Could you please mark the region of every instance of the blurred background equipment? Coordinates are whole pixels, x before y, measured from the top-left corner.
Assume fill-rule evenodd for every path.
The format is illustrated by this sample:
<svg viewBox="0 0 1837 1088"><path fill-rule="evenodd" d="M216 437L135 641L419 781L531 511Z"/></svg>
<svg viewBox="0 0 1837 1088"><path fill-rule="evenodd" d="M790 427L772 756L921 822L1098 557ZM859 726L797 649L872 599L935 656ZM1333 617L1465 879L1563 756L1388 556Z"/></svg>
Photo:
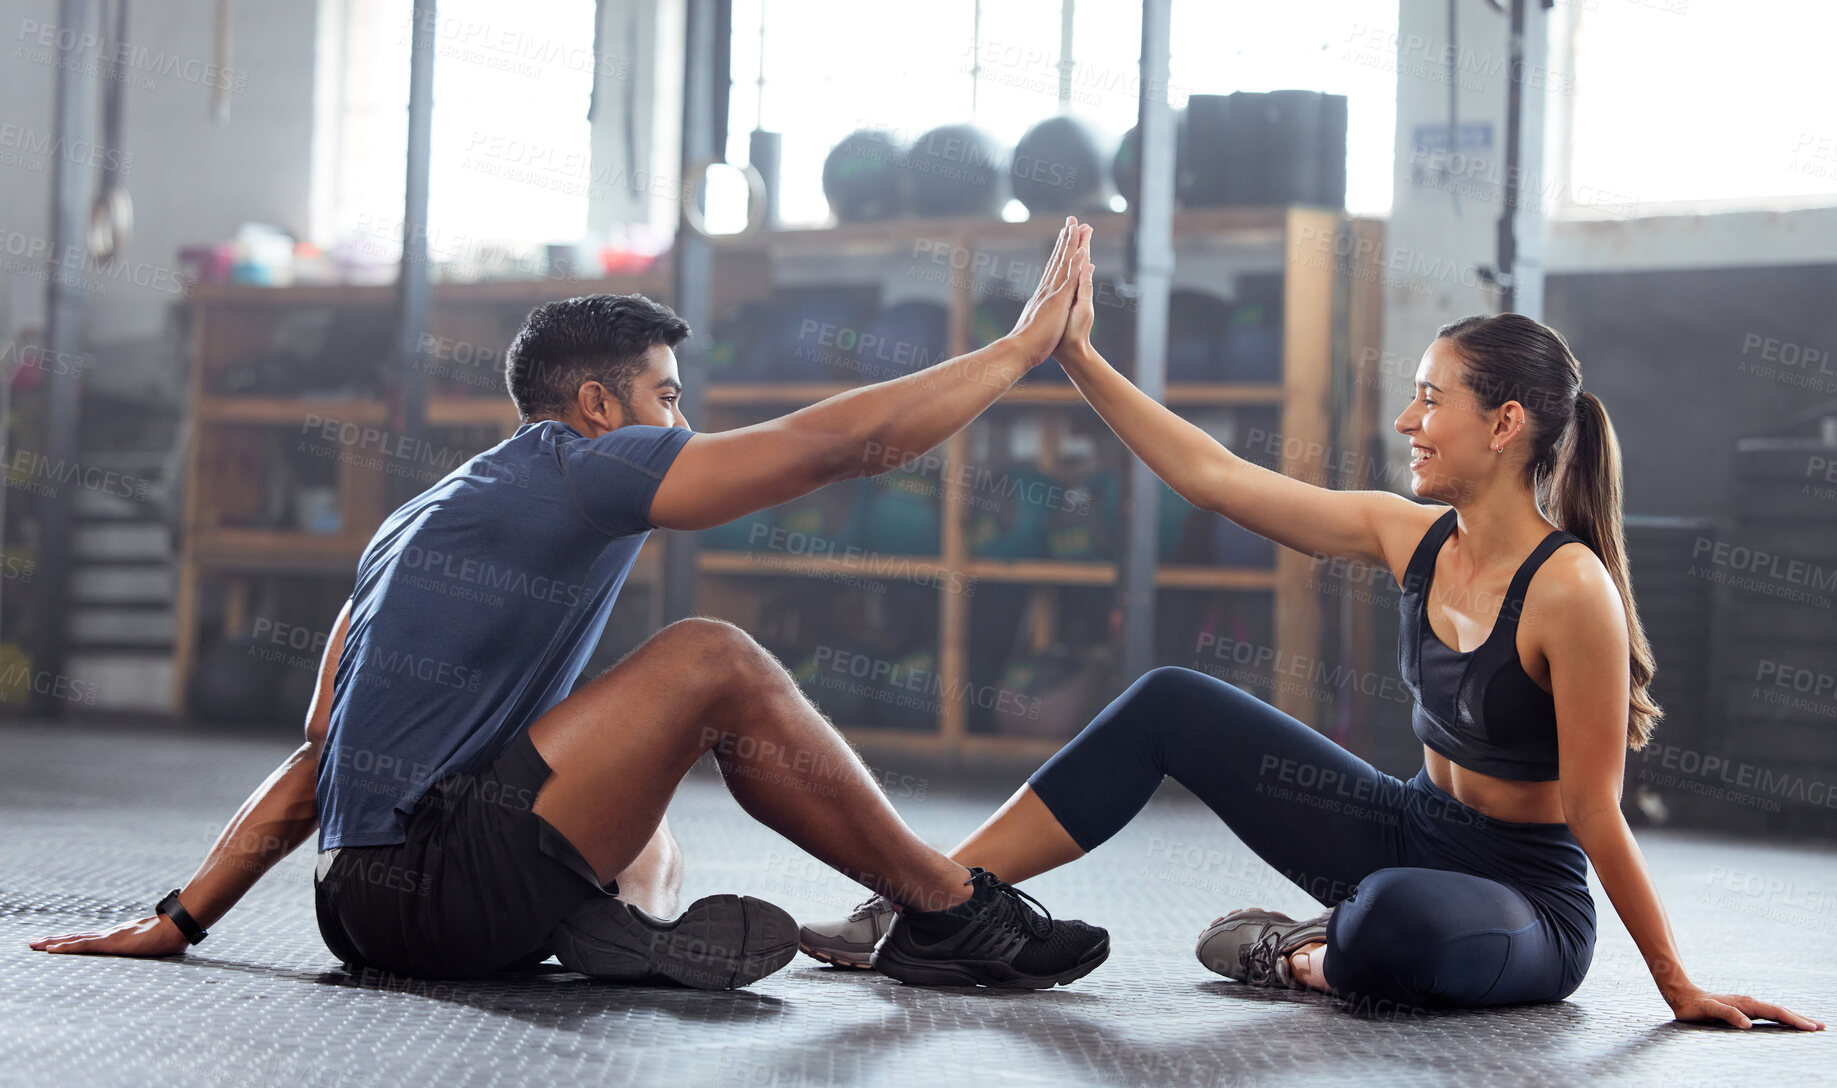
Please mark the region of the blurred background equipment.
<svg viewBox="0 0 1837 1088"><path fill-rule="evenodd" d="M1106 142L1095 126L1072 115L1048 118L1033 125L1015 146L1010 161L1014 197L1034 216L1108 210L1111 193L1104 162L1112 157Z"/></svg>
<svg viewBox="0 0 1837 1088"><path fill-rule="evenodd" d="M865 222L894 218L909 211L911 197L900 164L905 153L888 132L862 129L848 136L831 150L824 164L822 182L823 192L837 220L844 223Z"/></svg>
<svg viewBox="0 0 1837 1088"><path fill-rule="evenodd" d="M925 132L903 155L898 163L910 193L912 213L921 216L998 216L1011 195L1005 151L987 131L970 124L949 124Z"/></svg>

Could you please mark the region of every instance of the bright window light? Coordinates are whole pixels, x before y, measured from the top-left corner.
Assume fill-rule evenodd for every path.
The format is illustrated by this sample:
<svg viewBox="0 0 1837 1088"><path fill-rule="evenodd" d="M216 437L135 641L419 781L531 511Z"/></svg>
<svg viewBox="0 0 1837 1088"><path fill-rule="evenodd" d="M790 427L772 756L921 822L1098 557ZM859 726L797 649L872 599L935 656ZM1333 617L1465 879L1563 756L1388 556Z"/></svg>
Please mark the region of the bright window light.
<svg viewBox="0 0 1837 1088"><path fill-rule="evenodd" d="M820 187L823 162L831 148L856 128L885 128L908 143L937 125L972 120L1009 148L1036 122L1060 113L1061 0L1004 0L982 3L979 34L974 0L932 0L923 4L822 0L735 0L729 161L746 161L748 132L757 125L783 134L780 209L786 223L821 223L829 212ZM1354 212L1383 213L1389 209L1396 91L1394 74L1345 60L1346 44L1356 32L1395 33L1396 5L1357 0L1325 0L1298 5L1253 4L1243 0L1175 0L1170 100L1182 107L1188 94L1296 88L1348 95L1351 120L1348 202ZM1081 0L1075 3L1068 111L1092 123L1113 143L1137 120L1139 86L1140 4L1134 0Z"/></svg>

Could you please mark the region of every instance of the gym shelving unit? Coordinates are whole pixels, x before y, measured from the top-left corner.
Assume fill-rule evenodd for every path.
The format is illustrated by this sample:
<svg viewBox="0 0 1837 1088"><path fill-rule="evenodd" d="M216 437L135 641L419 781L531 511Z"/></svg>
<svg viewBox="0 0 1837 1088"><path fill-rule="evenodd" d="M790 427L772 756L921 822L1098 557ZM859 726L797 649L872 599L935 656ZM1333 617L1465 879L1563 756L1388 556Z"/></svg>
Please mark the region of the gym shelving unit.
<svg viewBox="0 0 1837 1088"><path fill-rule="evenodd" d="M1332 448L1364 449L1371 432L1376 386L1353 375L1352 359L1377 359L1377 276L1350 256L1376 252L1381 225L1333 210L1302 207L1232 207L1182 210L1175 217L1176 285L1200 284L1217 269L1281 275L1280 370L1275 381L1169 382L1166 401L1183 414L1220 409L1260 409L1273 419L1278 450L1265 463L1317 484L1341 482L1328 463ZM702 539L700 609L752 628L772 620L766 586L804 578L809 595L839 591L824 584L861 578L914 581L936 595L935 689L950 693L976 689L969 646L975 599L960 590L965 581L1033 589L1025 615L1036 647L1051 641L1059 589L1116 589L1116 561L977 558L969 545L963 473L976 432L1015 410L1041 413L1048 461L1071 413L1081 413L1121 449L1070 383L1029 379L943 447L940 546L935 554L862 557L721 549ZM916 267L938 252L987 255L964 262L970 267L1004 266L1010 256L1036 273L1052 234L1048 221L1013 223L983 219L915 219L769 232L719 245L715 265L749 282L753 298L765 297L774 287L857 280L877 281L910 298ZM1343 620L1308 558L1276 548L1272 562L1252 566L1160 565L1155 580L1161 594L1256 594L1269 598L1277 660L1320 660L1323 631ZM947 696L936 700L935 722L927 729L875 727L831 711L839 727L864 748L922 753L949 759L1033 759L1057 749L1066 736L1008 736L975 728L967 700ZM725 427L767 417L851 387L851 383L710 380L706 401L711 427ZM989 282L968 271L941 277L927 297L947 306L949 356L980 346L972 325L978 295ZM1100 275L1118 270L1130 217L1102 212L1082 219L1095 225ZM1310 690L1272 683L1267 696L1275 705L1313 723L1321 715ZM1346 647L1356 667L1371 668L1369 638ZM1102 706L1094 693L1075 717L1080 723ZM1355 616L1350 634L1369 633L1365 618ZM1026 295L1030 282L1002 285Z"/></svg>
<svg viewBox="0 0 1837 1088"><path fill-rule="evenodd" d="M390 431L393 413L387 389L331 395L247 396L216 392L219 375L269 348L287 315L330 310L342 317L389 312L391 286L266 287L206 285L189 298L193 429L178 567L173 708L182 710L207 623L233 638L250 629L252 590L264 577L348 578L365 543L387 512L385 470L360 447L337 457L338 530L328 534L236 523L271 487L257 449L263 429L303 434L314 417ZM1324 208L1238 207L1183 210L1176 215L1177 284L1202 283L1208 269L1227 267L1282 276L1281 367L1276 381L1170 382L1166 401L1181 413L1255 409L1273 419L1282 452L1270 465L1311 482L1338 482L1324 461L1332 448L1360 450L1370 430L1374 383L1355 376L1350 360L1377 357L1376 277L1344 254L1377 252L1375 244L1344 245L1350 235L1374 241L1382 226ZM1115 443L1069 382L1029 379L942 448L941 526L936 554L894 556L865 570L858 559L721 549L705 535L698 560L698 611L734 619L754 631L769 623L764 585L796 585L800 594L835 593L837 580L910 581L935 596L935 641L928 664L944 693L972 687L970 636L975 600L952 586L1018 586L1030 591L1025 620L1037 645L1050 640L1063 591L1114 593L1118 570L1115 560L997 559L972 555L966 511L974 505L954 469L967 463L976 432L1018 412L1036 413L1048 436L1062 436L1073 413ZM1043 257L1042 224L977 219L905 219L840 227L769 231L716 245L710 293L718 313L796 279L909 277L915 243L1010 256L1035 270ZM1278 657L1316 659L1324 632L1341 618L1333 597L1313 585L1310 560L1277 548L1274 562L1253 566L1161 565L1155 579L1162 596L1251 594L1268 598ZM500 356L523 313L541 301L577 294L636 291L670 301L666 260L640 276L601 280L534 280L435 285L430 324L438 340ZM965 699L942 697L924 721L877 727L836 713L837 724L863 748L921 753L948 759L1034 759L1057 748L1063 736L1018 736L980 730ZM792 410L850 386L840 382L713 380L699 427L716 429ZM434 388L427 421L436 436L459 428L479 447L516 429L515 413L496 382L479 380L468 396ZM980 346L972 322L978 296L990 283L973 275L949 275L931 288L949 313L949 354ZM1129 217L1105 213L1086 218L1098 231L1100 272L1119 268ZM1308 690L1276 684L1265 694L1276 705L1312 723L1321 715ZM657 585L670 533L660 533L644 551L628 586ZM1361 613L1349 618L1354 666L1373 667ZM661 621L659 593L650 594L653 625ZM1095 695L1074 717L1086 718L1100 706ZM1025 295L1032 283L1003 285Z"/></svg>
<svg viewBox="0 0 1837 1088"><path fill-rule="evenodd" d="M219 380L231 369L272 354L290 321L386 322L396 302L393 285L304 286L198 285L184 304L189 322L191 435L177 564L172 709L182 713L207 623L230 639L250 633L252 593L263 578L351 578L364 545L388 513L388 472L411 471L430 484L452 466L446 462L511 434L518 424L500 376L503 351L528 308L549 299L598 292L639 292L665 298L670 278L663 263L641 275L603 280L512 280L434 285L429 327L436 346L427 361L432 379L427 420L436 459L379 448L401 432L382 378L390 366L385 349L377 351L375 372L346 389L309 394L244 395L219 392ZM256 512L272 505L275 485L267 458L277 430L292 444L311 443L322 460L335 460L337 530L317 533ZM654 545L642 555L629 583L656 581L659 551ZM330 626L330 614L307 620L315 632ZM336 421L340 436L325 439L325 422ZM372 433L347 442L348 425Z"/></svg>

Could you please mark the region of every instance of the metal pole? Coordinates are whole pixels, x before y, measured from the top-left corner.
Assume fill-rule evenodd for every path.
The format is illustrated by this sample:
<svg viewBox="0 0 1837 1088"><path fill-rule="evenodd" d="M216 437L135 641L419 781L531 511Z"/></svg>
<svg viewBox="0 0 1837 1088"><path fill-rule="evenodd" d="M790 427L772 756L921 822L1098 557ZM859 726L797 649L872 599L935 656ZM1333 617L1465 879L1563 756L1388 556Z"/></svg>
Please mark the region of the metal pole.
<svg viewBox="0 0 1837 1088"><path fill-rule="evenodd" d="M66 154L52 154L49 276L46 290L45 357L54 361L72 357L81 350L88 251L87 230L95 171ZM86 71L100 33L95 0L59 0L60 59L55 78L54 123L58 148L95 145L97 79ZM41 511L36 573L43 626L33 673L54 678L65 676L72 533L72 500L68 493L36 504ZM77 460L80 389L79 380L55 366L46 368L47 414L43 454L51 466L70 466ZM31 707L35 716L60 717L68 700L59 697L63 684L32 683Z"/></svg>
<svg viewBox="0 0 1837 1088"><path fill-rule="evenodd" d="M1523 104L1525 0L1511 0L1508 75L1508 92L1504 157L1503 206L1497 228L1497 276L1500 284L1499 307L1501 312L1515 312L1517 297L1515 275L1517 241L1516 234L1519 198L1519 175L1521 167L1521 131Z"/></svg>
<svg viewBox="0 0 1837 1088"><path fill-rule="evenodd" d="M691 326L692 336L677 349L679 372L684 384L683 411L693 426L701 417L708 371L706 345L711 338L709 288L712 263L711 244L687 223L686 206L677 227L673 257L673 308ZM718 155L714 129L716 80L728 74L715 72L715 39L722 0L686 0L684 83L682 125L682 176L685 187L692 183L691 172ZM699 542L693 533L671 533L663 559L663 616L665 623L696 614ZM704 187L697 186L698 199Z"/></svg>
<svg viewBox="0 0 1837 1088"><path fill-rule="evenodd" d="M1136 304L1136 386L1155 400L1164 400L1167 327L1174 256L1172 237L1175 161L1175 122L1166 96L1170 73L1171 0L1143 0L1141 82L1138 123L1141 140L1141 198L1135 211L1133 284ZM1153 667L1156 654L1155 609L1155 576L1157 567L1159 483L1152 471L1138 459L1131 459L1128 482L1129 506L1121 567L1123 663L1125 677L1133 679Z"/></svg>
<svg viewBox="0 0 1837 1088"><path fill-rule="evenodd" d="M397 347L400 412L397 422L406 448L416 448L426 434L427 370L420 363L421 344L428 327L430 299L428 256L428 218L437 0L414 0L413 12L407 152L402 248L397 285ZM415 477L405 473L389 477L393 503L405 503L422 489Z"/></svg>

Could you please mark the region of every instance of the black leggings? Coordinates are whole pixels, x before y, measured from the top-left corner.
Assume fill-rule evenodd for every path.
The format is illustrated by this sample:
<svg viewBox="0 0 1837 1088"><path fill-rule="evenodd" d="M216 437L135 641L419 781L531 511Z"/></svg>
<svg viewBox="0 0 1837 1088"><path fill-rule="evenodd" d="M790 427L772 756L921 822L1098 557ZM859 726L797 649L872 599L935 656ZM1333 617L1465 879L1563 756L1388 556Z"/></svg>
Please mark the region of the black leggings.
<svg viewBox="0 0 1837 1088"><path fill-rule="evenodd" d="M1029 784L1079 846L1088 852L1114 835L1147 803L1167 774L1201 798L1261 858L1333 910L1327 931L1326 981L1341 997L1429 1005L1473 1006L1560 1000L1579 986L1592 956L1596 923L1583 854L1566 825L1510 823L1490 819L1428 782L1426 769L1409 782L1384 774L1300 722L1230 684L1191 669L1161 668L1144 675L1033 775Z"/></svg>

